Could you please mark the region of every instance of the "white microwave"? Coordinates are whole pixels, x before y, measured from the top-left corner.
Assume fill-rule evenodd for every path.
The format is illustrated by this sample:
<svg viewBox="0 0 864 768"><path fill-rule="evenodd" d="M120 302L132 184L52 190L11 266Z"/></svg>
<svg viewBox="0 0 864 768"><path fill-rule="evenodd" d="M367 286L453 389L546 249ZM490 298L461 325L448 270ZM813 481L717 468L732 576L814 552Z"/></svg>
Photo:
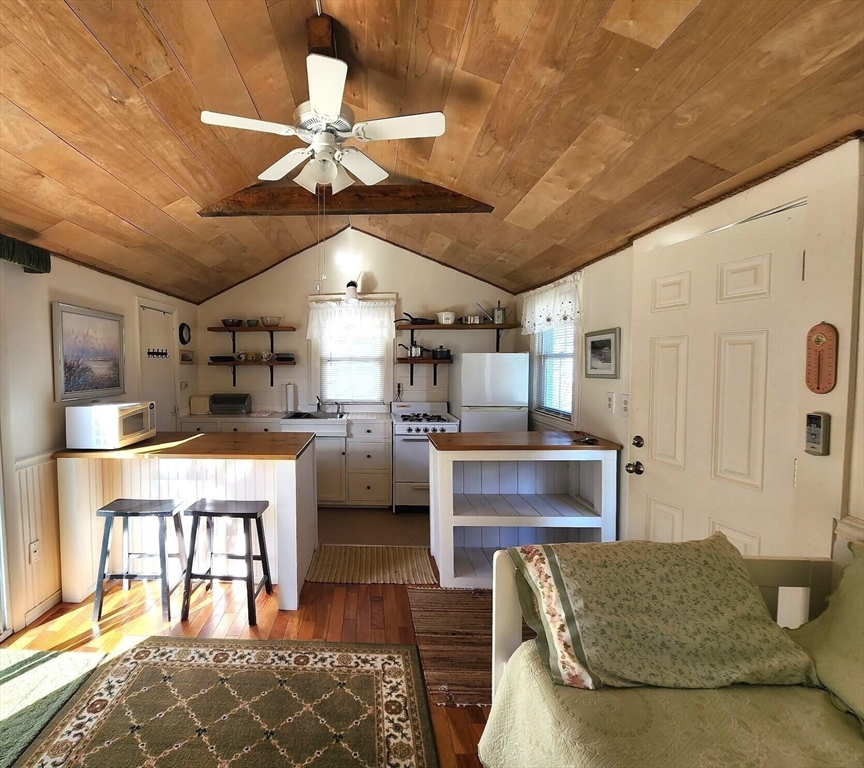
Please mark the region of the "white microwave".
<svg viewBox="0 0 864 768"><path fill-rule="evenodd" d="M146 439L156 434L155 419L155 403L151 401L138 403L105 403L66 407L66 445L68 449L118 449Z"/></svg>

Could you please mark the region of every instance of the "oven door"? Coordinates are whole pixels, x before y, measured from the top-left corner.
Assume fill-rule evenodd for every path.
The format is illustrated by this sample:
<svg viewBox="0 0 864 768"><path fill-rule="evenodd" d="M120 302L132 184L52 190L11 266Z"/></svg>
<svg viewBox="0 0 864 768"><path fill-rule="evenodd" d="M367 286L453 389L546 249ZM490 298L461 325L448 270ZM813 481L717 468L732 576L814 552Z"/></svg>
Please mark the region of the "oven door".
<svg viewBox="0 0 864 768"><path fill-rule="evenodd" d="M394 435L395 442L393 455L394 469L394 482L399 483L429 484L429 443L427 435Z"/></svg>

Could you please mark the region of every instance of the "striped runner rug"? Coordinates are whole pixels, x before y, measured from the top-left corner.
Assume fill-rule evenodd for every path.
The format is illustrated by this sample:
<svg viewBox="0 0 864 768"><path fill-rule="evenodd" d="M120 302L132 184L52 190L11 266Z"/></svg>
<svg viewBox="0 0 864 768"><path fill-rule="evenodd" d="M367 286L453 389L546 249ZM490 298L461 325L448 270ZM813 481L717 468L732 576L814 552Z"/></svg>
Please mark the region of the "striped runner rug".
<svg viewBox="0 0 864 768"><path fill-rule="evenodd" d="M361 546L321 544L318 548L309 569L306 579L313 582L360 584L383 583L422 585L434 585L438 583L433 570L428 547L414 546Z"/></svg>

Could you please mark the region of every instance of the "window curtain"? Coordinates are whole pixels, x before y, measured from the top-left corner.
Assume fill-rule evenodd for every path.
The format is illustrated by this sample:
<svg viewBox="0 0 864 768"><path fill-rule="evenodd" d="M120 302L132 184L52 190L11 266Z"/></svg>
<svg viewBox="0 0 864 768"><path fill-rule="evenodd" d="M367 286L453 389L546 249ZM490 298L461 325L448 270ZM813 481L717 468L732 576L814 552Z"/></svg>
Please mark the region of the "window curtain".
<svg viewBox="0 0 864 768"><path fill-rule="evenodd" d="M309 319L307 331L307 340L357 341L395 338L395 301L385 301L365 300L355 304L347 304L341 301L309 301Z"/></svg>
<svg viewBox="0 0 864 768"><path fill-rule="evenodd" d="M580 311L579 292L582 273L578 272L547 286L528 292L524 295L522 313L522 335L536 334L544 331L578 324Z"/></svg>

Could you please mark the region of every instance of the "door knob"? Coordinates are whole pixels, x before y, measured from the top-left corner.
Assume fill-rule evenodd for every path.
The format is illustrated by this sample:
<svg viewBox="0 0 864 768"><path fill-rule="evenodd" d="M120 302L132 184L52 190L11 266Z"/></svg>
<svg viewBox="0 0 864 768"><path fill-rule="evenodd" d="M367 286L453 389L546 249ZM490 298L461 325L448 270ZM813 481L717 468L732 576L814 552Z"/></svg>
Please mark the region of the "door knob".
<svg viewBox="0 0 864 768"><path fill-rule="evenodd" d="M632 440L632 445L637 448L642 448L644 445L644 438L640 435L635 435Z"/></svg>
<svg viewBox="0 0 864 768"><path fill-rule="evenodd" d="M633 474L640 475L644 473L644 465L639 461L628 463L625 466L625 471L629 474Z"/></svg>

